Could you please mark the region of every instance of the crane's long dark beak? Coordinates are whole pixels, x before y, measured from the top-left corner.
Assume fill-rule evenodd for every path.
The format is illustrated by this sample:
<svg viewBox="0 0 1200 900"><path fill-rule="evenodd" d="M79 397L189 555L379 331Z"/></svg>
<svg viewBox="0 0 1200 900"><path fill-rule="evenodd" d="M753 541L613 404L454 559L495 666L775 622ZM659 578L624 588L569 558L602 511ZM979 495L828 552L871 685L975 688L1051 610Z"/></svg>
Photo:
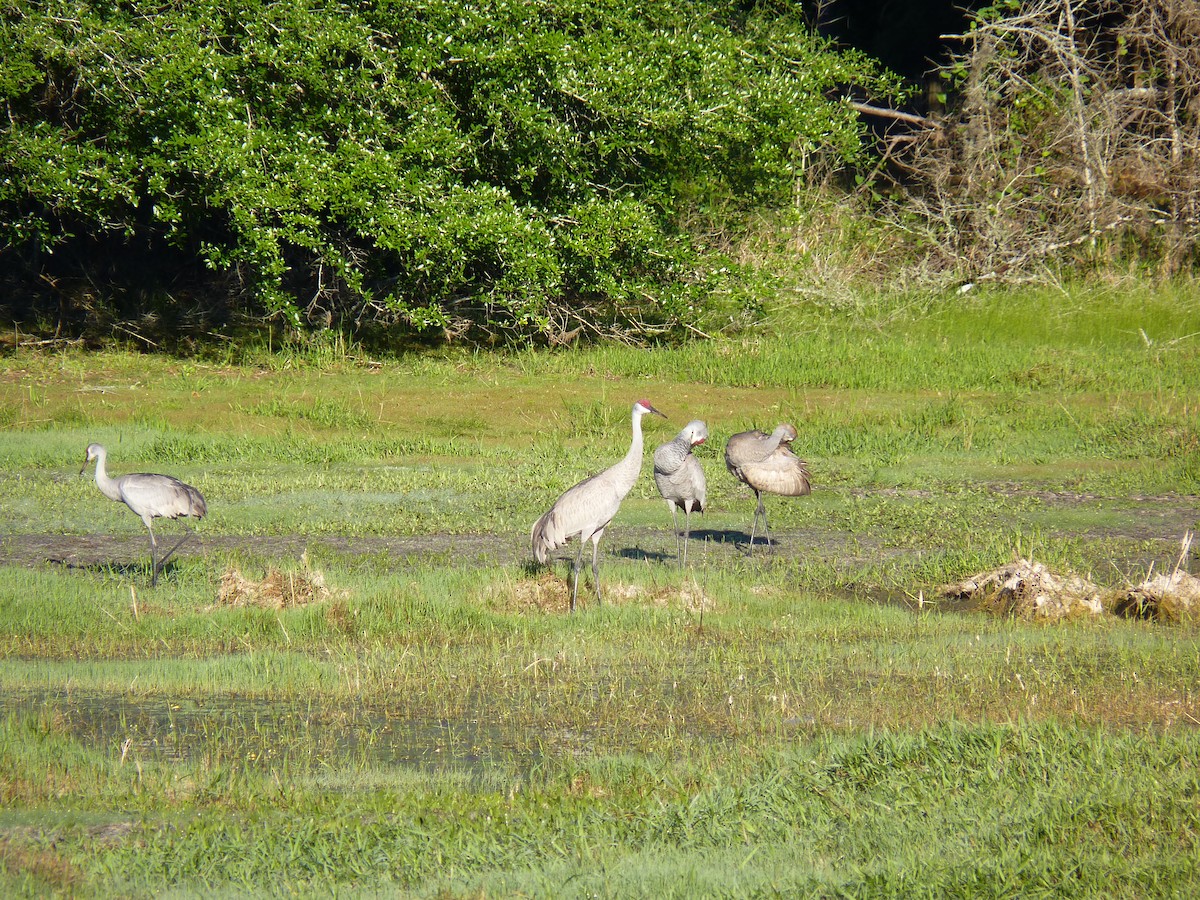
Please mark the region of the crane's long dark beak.
<svg viewBox="0 0 1200 900"><path fill-rule="evenodd" d="M86 471L91 460L86 458L84 463L80 470L81 477Z"/></svg>
<svg viewBox="0 0 1200 900"><path fill-rule="evenodd" d="M653 413L666 419L668 418L666 415L651 405L648 405L648 410Z"/></svg>

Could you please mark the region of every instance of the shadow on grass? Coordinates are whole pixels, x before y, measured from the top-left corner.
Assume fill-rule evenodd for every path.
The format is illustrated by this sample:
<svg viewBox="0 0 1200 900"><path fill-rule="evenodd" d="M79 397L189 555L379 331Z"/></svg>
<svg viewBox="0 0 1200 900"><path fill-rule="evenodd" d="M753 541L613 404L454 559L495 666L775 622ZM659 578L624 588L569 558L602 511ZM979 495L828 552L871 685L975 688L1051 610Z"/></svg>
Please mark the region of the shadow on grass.
<svg viewBox="0 0 1200 900"><path fill-rule="evenodd" d="M719 529L703 529L691 531L690 536L691 541L708 542L719 544L744 544L749 542L750 535L743 530Z"/></svg>
<svg viewBox="0 0 1200 900"><path fill-rule="evenodd" d="M68 571L109 577L126 578L150 586L152 578L151 566L148 560L133 562L99 561L83 563L75 563L68 559L58 558L48 558L47 561ZM177 562L173 557L158 571L158 581L168 579L177 567Z"/></svg>
<svg viewBox="0 0 1200 900"><path fill-rule="evenodd" d="M655 551L645 550L639 547L626 547L616 552L615 555L623 559L629 559L641 561L648 561L661 562L674 561L675 557L674 554L668 554L661 551Z"/></svg>

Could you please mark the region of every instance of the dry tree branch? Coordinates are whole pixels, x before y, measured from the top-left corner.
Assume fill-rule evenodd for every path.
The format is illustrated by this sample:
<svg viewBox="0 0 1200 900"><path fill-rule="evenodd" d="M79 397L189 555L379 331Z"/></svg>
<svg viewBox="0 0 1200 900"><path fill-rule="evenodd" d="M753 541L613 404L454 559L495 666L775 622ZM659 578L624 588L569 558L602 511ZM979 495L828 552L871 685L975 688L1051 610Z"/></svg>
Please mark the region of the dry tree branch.
<svg viewBox="0 0 1200 900"><path fill-rule="evenodd" d="M1028 276L1035 269L1072 263L1078 254L1092 267L1118 262L1117 255L1157 261L1166 275L1200 261L1196 230L1186 224L1200 216L1200 45L1200 6L1191 0L1099 0L1028 0L1015 15L981 22L961 39L962 50L951 68L963 74L955 103L935 130L918 121L899 120L914 129L908 140L889 143L886 158L891 168L906 173L907 209L920 215L933 266L959 271L969 279Z"/></svg>

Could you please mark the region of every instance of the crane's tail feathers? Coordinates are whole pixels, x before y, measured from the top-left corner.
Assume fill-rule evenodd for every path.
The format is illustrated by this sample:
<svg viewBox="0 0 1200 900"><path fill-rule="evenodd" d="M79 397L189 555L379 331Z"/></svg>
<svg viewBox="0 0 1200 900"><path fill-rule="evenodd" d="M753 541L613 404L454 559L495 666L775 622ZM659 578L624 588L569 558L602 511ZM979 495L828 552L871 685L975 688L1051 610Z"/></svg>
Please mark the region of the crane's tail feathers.
<svg viewBox="0 0 1200 900"><path fill-rule="evenodd" d="M199 519L204 517L207 513L206 501L200 492L191 486L187 486L188 490L187 492L190 503L190 510L189 515Z"/></svg>
<svg viewBox="0 0 1200 900"><path fill-rule="evenodd" d="M797 478L794 487L794 492L789 496L805 496L811 494L811 483L807 471L805 471Z"/></svg>

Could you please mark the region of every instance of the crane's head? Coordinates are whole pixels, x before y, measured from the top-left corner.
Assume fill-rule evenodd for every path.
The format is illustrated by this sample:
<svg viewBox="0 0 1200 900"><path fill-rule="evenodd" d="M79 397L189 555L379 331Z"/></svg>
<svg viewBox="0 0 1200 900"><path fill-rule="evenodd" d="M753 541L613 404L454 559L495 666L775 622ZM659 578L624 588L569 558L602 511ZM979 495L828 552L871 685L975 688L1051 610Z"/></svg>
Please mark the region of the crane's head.
<svg viewBox="0 0 1200 900"><path fill-rule="evenodd" d="M662 417L667 418L664 414L657 410L648 400L643 399L637 401L633 407L635 414L642 415L647 413L651 413Z"/></svg>
<svg viewBox="0 0 1200 900"><path fill-rule="evenodd" d="M687 436L692 446L704 443L708 437L708 430L706 424L701 420L693 420L686 425L683 430L683 434Z"/></svg>
<svg viewBox="0 0 1200 900"><path fill-rule="evenodd" d="M97 443L91 443L87 448L84 463L80 471L81 476L86 471L89 464L94 460L105 454L104 446Z"/></svg>
<svg viewBox="0 0 1200 900"><path fill-rule="evenodd" d="M780 423L775 430L775 434L780 435L780 443L790 443L795 440L798 434L797 429L789 423Z"/></svg>

